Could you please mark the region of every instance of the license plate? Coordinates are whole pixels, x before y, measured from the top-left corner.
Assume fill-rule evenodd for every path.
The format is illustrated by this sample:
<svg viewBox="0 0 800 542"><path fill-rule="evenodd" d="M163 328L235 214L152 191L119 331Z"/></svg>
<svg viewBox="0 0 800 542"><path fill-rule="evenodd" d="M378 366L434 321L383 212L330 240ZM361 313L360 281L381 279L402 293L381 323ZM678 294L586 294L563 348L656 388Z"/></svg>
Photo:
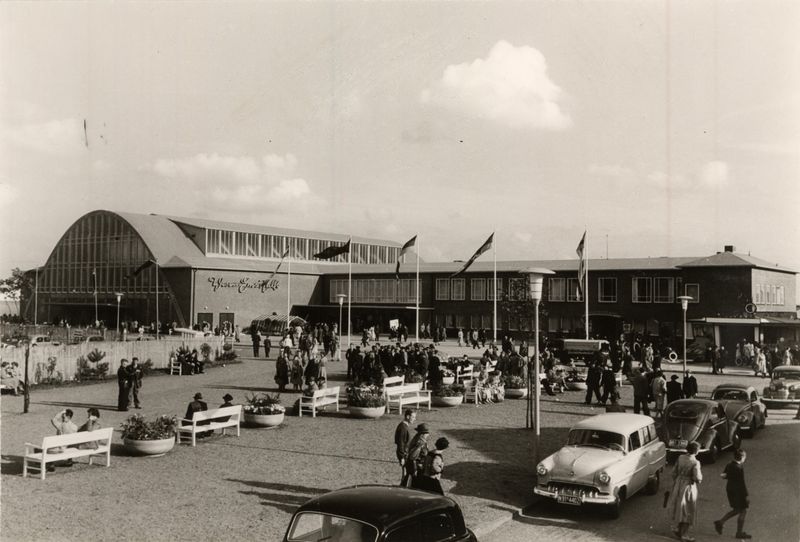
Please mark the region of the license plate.
<svg viewBox="0 0 800 542"><path fill-rule="evenodd" d="M557 502L561 504L565 504L581 506L582 502L581 497L575 496L559 495L557 498Z"/></svg>
<svg viewBox="0 0 800 542"><path fill-rule="evenodd" d="M685 447L689 444L687 440L679 439L671 439L670 442L670 446L681 447Z"/></svg>

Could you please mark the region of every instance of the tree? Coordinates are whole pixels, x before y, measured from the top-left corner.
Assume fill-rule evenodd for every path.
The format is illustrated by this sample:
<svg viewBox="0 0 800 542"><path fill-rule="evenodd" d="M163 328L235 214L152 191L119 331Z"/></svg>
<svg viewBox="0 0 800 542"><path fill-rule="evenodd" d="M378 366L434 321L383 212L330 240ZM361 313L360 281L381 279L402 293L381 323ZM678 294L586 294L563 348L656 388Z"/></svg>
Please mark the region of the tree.
<svg viewBox="0 0 800 542"><path fill-rule="evenodd" d="M26 276L25 272L17 268L13 268L11 277L0 279L0 294L4 295L13 300L18 300L23 290L30 290L33 286L32 281L29 276Z"/></svg>
<svg viewBox="0 0 800 542"><path fill-rule="evenodd" d="M531 337L533 333L532 324L536 310L534 301L530 298L528 284L528 280L514 280L509 282L509 290L502 293L498 300L498 311L505 316L505 321L508 322L512 320L519 322L519 329L526 332ZM546 318L548 313L544 301L539 303L539 312L540 318Z"/></svg>

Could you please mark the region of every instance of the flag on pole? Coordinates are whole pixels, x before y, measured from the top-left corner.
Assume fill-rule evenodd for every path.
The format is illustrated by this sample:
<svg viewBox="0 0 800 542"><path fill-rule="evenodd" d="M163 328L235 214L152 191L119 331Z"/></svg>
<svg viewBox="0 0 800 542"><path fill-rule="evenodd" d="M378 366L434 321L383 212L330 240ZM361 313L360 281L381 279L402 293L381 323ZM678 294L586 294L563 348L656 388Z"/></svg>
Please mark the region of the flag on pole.
<svg viewBox="0 0 800 542"><path fill-rule="evenodd" d="M348 242L343 245L333 246L328 247L318 253L313 255L314 258L321 259L330 259L342 254L345 254L350 252L351 241L349 239Z"/></svg>
<svg viewBox="0 0 800 542"><path fill-rule="evenodd" d="M577 293L579 297L583 297L584 283L586 276L586 258L585 249L586 231L585 231L577 247L576 252L580 259L578 270L578 280Z"/></svg>
<svg viewBox="0 0 800 542"><path fill-rule="evenodd" d="M416 235L413 237L403 245L397 259L396 268L395 272L397 280L399 280L400 261L403 256L408 252L410 248L414 247L416 243L417 236Z"/></svg>
<svg viewBox="0 0 800 542"><path fill-rule="evenodd" d="M453 278L465 272L472 264L478 257L487 251L492 247L493 243L493 239L494 233L492 233L486 241L473 255L464 265L459 271L451 275L450 278Z"/></svg>
<svg viewBox="0 0 800 542"><path fill-rule="evenodd" d="M142 271L151 265L153 265L157 262L151 259L148 259L147 261L142 264L135 270L133 272L130 276L137 276Z"/></svg>
<svg viewBox="0 0 800 542"><path fill-rule="evenodd" d="M270 276L268 280L271 280L277 273L285 259L285 258L289 255L290 249L287 245L287 247L282 256L276 268Z"/></svg>

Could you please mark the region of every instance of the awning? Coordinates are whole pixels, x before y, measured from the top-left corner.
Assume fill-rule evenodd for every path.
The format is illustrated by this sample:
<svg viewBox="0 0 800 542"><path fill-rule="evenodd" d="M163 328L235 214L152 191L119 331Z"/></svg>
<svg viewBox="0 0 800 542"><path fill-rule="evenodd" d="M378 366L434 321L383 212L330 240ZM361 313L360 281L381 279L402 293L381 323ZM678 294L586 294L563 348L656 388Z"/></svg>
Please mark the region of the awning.
<svg viewBox="0 0 800 542"><path fill-rule="evenodd" d="M273 333L279 332L287 327L287 315L274 314L272 315L263 315L252 320L251 325L251 329ZM307 322L303 318L296 316L290 316L288 319L288 326L305 325Z"/></svg>
<svg viewBox="0 0 800 542"><path fill-rule="evenodd" d="M690 323L725 324L730 325L755 326L762 324L762 319L758 318L735 318L713 317L702 317L704 318L690 319L687 321Z"/></svg>

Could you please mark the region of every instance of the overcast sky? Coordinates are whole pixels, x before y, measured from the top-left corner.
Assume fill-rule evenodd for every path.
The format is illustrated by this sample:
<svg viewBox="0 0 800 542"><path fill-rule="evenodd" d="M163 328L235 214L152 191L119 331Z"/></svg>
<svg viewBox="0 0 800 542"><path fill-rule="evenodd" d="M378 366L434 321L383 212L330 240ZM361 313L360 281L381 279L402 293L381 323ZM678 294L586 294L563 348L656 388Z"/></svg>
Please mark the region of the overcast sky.
<svg viewBox="0 0 800 542"><path fill-rule="evenodd" d="M498 259L572 258L584 228L589 228L589 257L609 257L704 256L733 243L739 251L800 269L800 1L733 1L605 1L407 3L149 2L90 3L2 2L0 11L0 273L43 264L63 232L83 214L96 209L191 216L388 238L402 243L419 232L422 256L429 260L467 259L494 229Z"/></svg>

